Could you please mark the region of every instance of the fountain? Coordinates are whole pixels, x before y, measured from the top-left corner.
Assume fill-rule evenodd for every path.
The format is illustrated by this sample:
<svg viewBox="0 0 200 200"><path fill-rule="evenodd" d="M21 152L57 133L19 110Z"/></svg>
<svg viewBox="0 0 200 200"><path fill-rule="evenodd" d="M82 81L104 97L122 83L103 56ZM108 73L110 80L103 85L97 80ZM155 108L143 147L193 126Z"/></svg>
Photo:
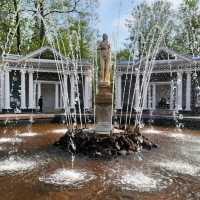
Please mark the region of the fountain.
<svg viewBox="0 0 200 200"><path fill-rule="evenodd" d="M109 158L114 157L120 155L125 155L132 154L135 152L140 151L143 147L149 150L158 146L150 141L141 134L139 124L136 124L134 128L115 129L112 125L112 104L113 92L111 88L110 80L111 56L111 48L109 43L107 34L103 34L103 39L100 44L98 48L100 60L100 73L98 85L98 89L96 97L96 125L94 129L81 129L76 128L68 129L67 133L58 141L55 144L55 145L63 148L69 152L73 154L82 154L97 158Z"/></svg>

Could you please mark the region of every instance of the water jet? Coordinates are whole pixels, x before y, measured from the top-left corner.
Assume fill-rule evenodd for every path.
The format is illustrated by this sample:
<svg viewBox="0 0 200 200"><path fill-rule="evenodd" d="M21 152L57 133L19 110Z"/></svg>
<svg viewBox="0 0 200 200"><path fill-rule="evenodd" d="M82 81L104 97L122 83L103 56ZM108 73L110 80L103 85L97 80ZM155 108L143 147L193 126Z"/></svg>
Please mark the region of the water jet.
<svg viewBox="0 0 200 200"><path fill-rule="evenodd" d="M103 34L103 39L100 43L98 49L100 60L100 69L98 85L98 90L96 96L96 124L94 129L90 130L81 128L80 130L77 126L68 130L64 136L60 138L61 139L54 144L63 148L69 152L74 154L74 153L87 155L91 157L100 158L110 158L115 157L119 155L128 155L141 150L141 148L145 148L149 150L158 146L154 144L141 134L139 124L138 124L133 128L127 128L127 127L115 129L112 125L112 111L113 93L110 81L111 67L111 47L109 43L107 34Z"/></svg>

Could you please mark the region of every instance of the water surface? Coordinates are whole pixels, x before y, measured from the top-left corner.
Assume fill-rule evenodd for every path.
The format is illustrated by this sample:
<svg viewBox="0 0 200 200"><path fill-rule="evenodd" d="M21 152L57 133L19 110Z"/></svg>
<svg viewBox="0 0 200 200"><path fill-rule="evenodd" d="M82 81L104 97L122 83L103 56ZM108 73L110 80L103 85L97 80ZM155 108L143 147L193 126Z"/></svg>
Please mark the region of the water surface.
<svg viewBox="0 0 200 200"><path fill-rule="evenodd" d="M186 129L182 130L173 128L151 127L147 127L142 130L144 134L156 143L160 144L160 148L147 151L126 157L120 157L114 160L108 161L91 160L91 159L68 155L63 151L56 148L51 145L63 135L67 129L65 125L53 124L37 124L24 126L11 126L0 129L0 199L13 200L48 200L113 200L117 199L132 200L196 200L200 199L200 131L188 130Z"/></svg>

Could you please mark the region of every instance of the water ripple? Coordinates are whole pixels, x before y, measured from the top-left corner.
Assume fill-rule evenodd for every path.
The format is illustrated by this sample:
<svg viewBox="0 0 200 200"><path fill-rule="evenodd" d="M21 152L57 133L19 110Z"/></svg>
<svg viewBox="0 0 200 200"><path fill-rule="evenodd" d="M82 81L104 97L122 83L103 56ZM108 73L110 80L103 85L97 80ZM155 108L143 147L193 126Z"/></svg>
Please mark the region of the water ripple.
<svg viewBox="0 0 200 200"><path fill-rule="evenodd" d="M12 174L20 171L25 171L34 169L36 167L37 163L36 161L29 160L22 158L14 156L12 156L4 160L1 160L0 163L0 175L8 174Z"/></svg>
<svg viewBox="0 0 200 200"><path fill-rule="evenodd" d="M183 161L178 161L174 160L176 161L165 160L165 161L154 163L154 165L158 166L167 170L172 171L176 173L190 175L194 176L199 175L200 171L200 167Z"/></svg>
<svg viewBox="0 0 200 200"><path fill-rule="evenodd" d="M139 192L143 192L160 191L163 189L167 188L170 183L171 185L172 180L160 174L153 173L149 175L146 174L142 171L131 171L127 170L122 176L115 180L115 182L116 184L121 186L123 189L139 191Z"/></svg>
<svg viewBox="0 0 200 200"><path fill-rule="evenodd" d="M44 176L39 178L39 180L48 184L58 185L69 186L79 186L83 183L88 182L95 178L95 175L92 174L82 170L68 169L58 169L52 174L48 176Z"/></svg>

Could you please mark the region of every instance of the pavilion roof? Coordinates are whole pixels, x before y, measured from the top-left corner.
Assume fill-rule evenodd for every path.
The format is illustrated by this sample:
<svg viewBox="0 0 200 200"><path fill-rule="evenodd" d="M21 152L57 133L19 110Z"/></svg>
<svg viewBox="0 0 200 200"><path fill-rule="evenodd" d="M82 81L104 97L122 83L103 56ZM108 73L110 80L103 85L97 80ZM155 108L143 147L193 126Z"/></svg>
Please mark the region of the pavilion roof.
<svg viewBox="0 0 200 200"><path fill-rule="evenodd" d="M194 65L200 69L200 65L199 67L200 61L200 57L197 57L195 58L191 56L187 55L182 55L173 50L169 49L165 47L160 47L154 56L154 57L152 60L153 54L151 57L151 55L140 60L132 61L121 61L117 63L118 71L125 72L125 71L135 73L137 69L140 69L140 71L143 71L147 65L150 66L150 65L153 66L153 71L159 72L174 71L182 69L183 70L190 70L193 65ZM156 56L162 51L174 57L174 59L170 58L168 59L160 60L156 59ZM127 67L128 65L128 69Z"/></svg>
<svg viewBox="0 0 200 200"><path fill-rule="evenodd" d="M91 68L91 64L86 60L73 60L64 56L54 48L48 46L44 46L39 49L35 50L24 56L20 55L10 54L6 54L2 56L1 55L0 63L2 63L2 65L7 65L11 67L20 68L24 68L31 69L29 68L36 69L38 70L36 71L44 70L48 71L49 70L54 71L52 70L57 71L58 67L61 71L69 70L67 71L73 70L76 66L78 70L82 70L82 66L84 71L90 68ZM53 55L55 59L49 59L41 58L41 55L47 51L51 52Z"/></svg>

